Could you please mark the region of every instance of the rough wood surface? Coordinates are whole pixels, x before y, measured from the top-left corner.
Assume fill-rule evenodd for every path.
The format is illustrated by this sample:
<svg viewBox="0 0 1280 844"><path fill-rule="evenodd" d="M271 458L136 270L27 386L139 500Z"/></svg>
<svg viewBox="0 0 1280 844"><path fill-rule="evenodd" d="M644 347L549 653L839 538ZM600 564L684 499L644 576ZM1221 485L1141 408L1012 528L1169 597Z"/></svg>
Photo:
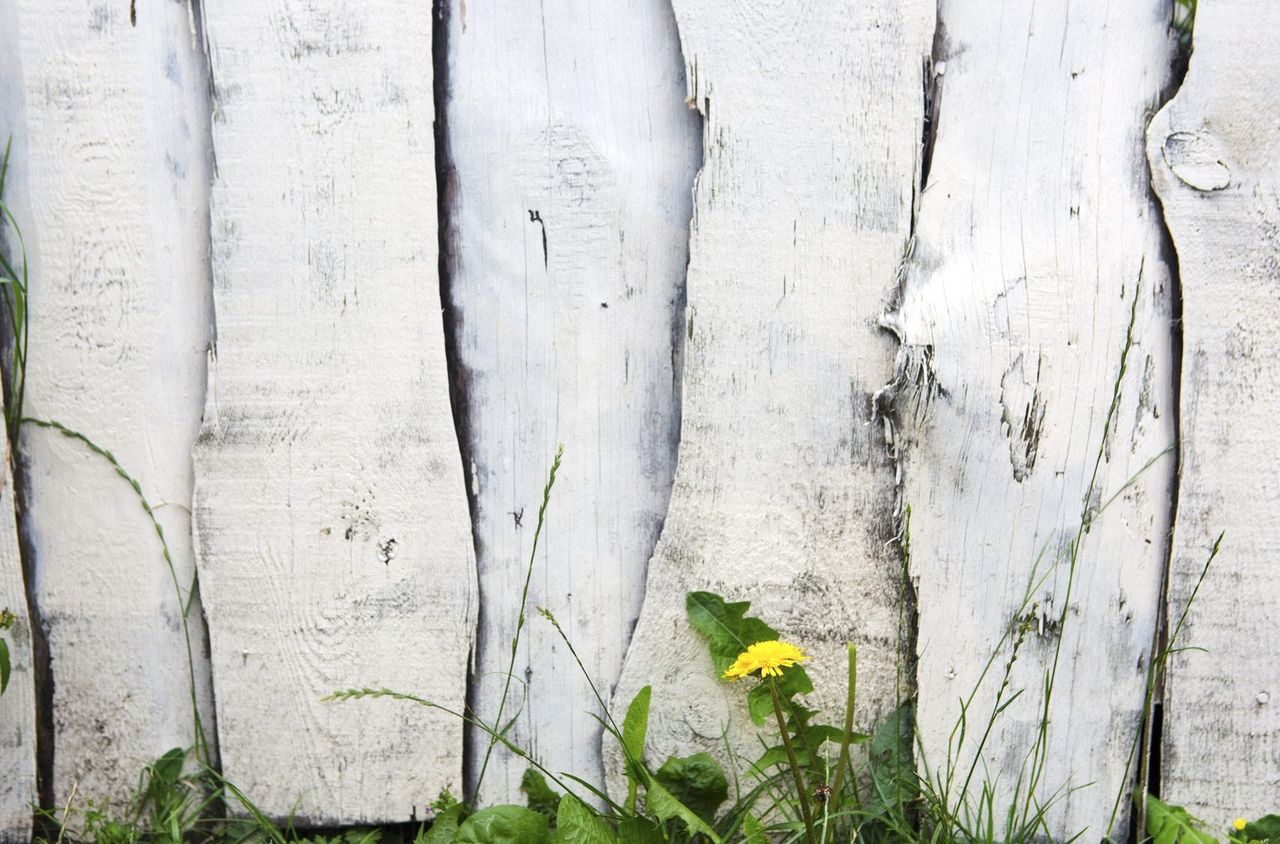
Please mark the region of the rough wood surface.
<svg viewBox="0 0 1280 844"><path fill-rule="evenodd" d="M933 777L945 780L951 752L953 805L972 769L969 797L998 775L998 825L1016 788L1035 786L1039 801L1058 795L1049 812L1053 833L1104 835L1139 720L1167 550L1173 459L1169 453L1124 485L1173 443L1171 314L1174 295L1162 250L1160 219L1148 188L1142 157L1144 125L1169 81L1173 46L1164 3L982 4L943 0L935 49L937 135L900 303L886 321L901 337L898 378L891 393L901 428L905 503L911 507L912 576L918 587L918 717L925 760ZM1017 632L1001 644L1002 633L1020 625L1025 636L1001 701L1026 690L982 742ZM1045 674L1055 664L1047 764L1039 767L1033 754ZM1081 544L1069 597L1070 552L1086 510L1092 523ZM978 685L963 743L951 733L972 690ZM1118 371L1132 312L1135 316L1126 372ZM1120 403L1103 436L1118 377ZM998 647L995 664L980 681L985 660Z"/></svg>
<svg viewBox="0 0 1280 844"><path fill-rule="evenodd" d="M678 2L674 4L684 52L690 101L703 113L705 164L696 182L689 274L680 454L670 510L649 570L647 595L614 702L620 712L642 685L653 684L649 755L657 765L671 753L723 752L722 733L753 759L759 748L745 722L745 692L715 679L704 643L685 621L685 593L699 588L754 602L754 610L814 655L810 667L828 708L843 700L846 640L860 644L863 723L894 703L896 671L898 553L893 543L894 470L872 407L872 394L891 377L892 345L876 326L909 236L922 126L922 70L935 20L932 2Z"/></svg>
<svg viewBox="0 0 1280 844"><path fill-rule="evenodd" d="M7 690L0 696L0 807L0 842L17 844L31 840L33 813L32 807L36 802L36 739L35 688L30 618L28 614L14 514L14 498L7 437L0 437L0 540L0 611L9 610L17 619L11 628L0 632L8 647L11 669Z"/></svg>
<svg viewBox="0 0 1280 844"><path fill-rule="evenodd" d="M1274 447L1280 410L1280 313L1276 286L1280 271L1280 98L1280 65L1275 52L1280 6L1262 0L1217 0L1200 4L1189 71L1175 98L1154 118L1146 140L1152 175L1177 252L1183 299L1183 353L1181 401L1182 472L1169 589L1170 624L1182 616L1215 537L1225 530L1223 548L1194 602L1178 645L1206 649L1175 657L1165 686L1162 795L1221 828L1240 815L1252 818L1275 811L1280 784L1280 669L1275 650L1280 622L1280 590L1274 570L1280 551L1280 465Z"/></svg>
<svg viewBox="0 0 1280 844"><path fill-rule="evenodd" d="M446 127L446 276L456 322L482 603L471 702L479 716L492 722L497 716L544 479L557 443L567 448L529 590L529 613L504 721L520 712L510 737L549 767L600 782L600 730L589 686L553 628L532 610L543 605L556 615L594 680L607 693L616 680L643 597L645 572L670 496L678 430L678 355L693 178L699 153L697 117L684 102L683 62L668 0L621 4L588 0L542 6L518 0L486 4L449 3ZM481 802L523 800L517 788L527 763L498 749L485 774ZM488 736L473 730L468 743L473 779L482 767Z"/></svg>
<svg viewBox="0 0 1280 844"><path fill-rule="evenodd" d="M127 3L24 0L0 4L6 73L0 85L15 142L8 194L27 238L31 284L26 415L59 420L111 450L142 486L167 534L184 593L193 576L188 506L191 492L190 451L199 423L211 320L207 274L208 102L203 59L193 41L186 4L149 3L132 26ZM24 530L34 556L34 595L51 656L54 800L62 806L73 787L100 800L126 797L135 787L143 765L171 748L193 745L191 698L180 606L154 531L134 493L102 458L55 432L26 426L22 435L27 492ZM192 620L198 695L207 704L208 684L198 606Z"/></svg>
<svg viewBox="0 0 1280 844"><path fill-rule="evenodd" d="M211 638L223 772L271 815L324 824L408 820L443 788L461 793L462 724L446 713L385 701L321 703L322 695L347 686L388 686L461 710L477 604L474 563L463 475L450 407L437 270L430 5L394 2L247 1L210 3L204 11L215 96L213 145L217 166L212 198L212 251L217 340L196 463L196 542Z"/></svg>

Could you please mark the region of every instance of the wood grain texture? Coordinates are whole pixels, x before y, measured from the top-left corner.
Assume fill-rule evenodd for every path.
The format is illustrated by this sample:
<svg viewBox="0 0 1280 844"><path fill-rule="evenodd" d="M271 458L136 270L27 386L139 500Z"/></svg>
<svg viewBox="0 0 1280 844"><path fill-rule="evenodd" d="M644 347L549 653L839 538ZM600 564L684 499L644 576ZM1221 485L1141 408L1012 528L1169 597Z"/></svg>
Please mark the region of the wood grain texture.
<svg viewBox="0 0 1280 844"><path fill-rule="evenodd" d="M1047 761L1036 781L1037 800L1059 794L1048 813L1054 836L1087 828L1094 839L1104 834L1138 724L1158 612L1171 506L1173 458L1169 453L1124 485L1173 443L1171 311L1174 294L1162 255L1161 225L1143 169L1143 129L1169 80L1173 48L1165 3L984 4L943 0L935 49L940 121L900 303L885 321L901 338L898 378L891 392L900 426L905 503L911 508L912 576L918 587L918 717L925 760L932 776L946 778L949 751L955 770L950 791L954 804L972 767L969 795L997 776L998 825L1020 780L1022 796L1037 777L1031 754L1043 700L1043 675L1055 664ZM1012 645L1000 636L1023 621L1026 634L1001 701L1025 689L978 751ZM1085 512L1092 523L1079 546L1073 587L1068 591L1070 550ZM965 700L976 686L965 740L951 738ZM1123 377L1118 369L1132 313L1132 345ZM980 680L986 658L999 648L994 667ZM1118 379L1118 408L1106 426Z"/></svg>
<svg viewBox="0 0 1280 844"><path fill-rule="evenodd" d="M656 765L672 753L723 752L722 734L753 759L759 750L745 715L745 690L716 681L705 645L684 619L686 592L700 588L754 602L753 610L812 653L811 673L823 694L815 701L831 710L843 702L846 640L860 646L860 701L864 724L895 702L899 554L893 544L894 469L872 410L872 394L891 377L892 345L875 322L891 290L909 232L922 126L922 70L935 20L932 2L685 2L674 3L684 53L690 101L703 113L705 164L697 179L689 272L680 456L669 514L650 567L644 607L614 701L619 712L642 685L653 685L649 756ZM609 768L616 776L620 759L608 746Z"/></svg>
<svg viewBox="0 0 1280 844"><path fill-rule="evenodd" d="M247 1L210 3L205 12L215 98L213 137L217 168L212 197L213 277L218 333L203 428L196 452L196 542L211 637L223 771L269 814L325 824L408 820L443 788L461 793L462 724L444 713L391 702L321 703L320 697L340 687L375 685L411 692L457 710L463 706L477 601L472 543L462 470L449 402L437 269L430 5L394 2Z"/></svg>
<svg viewBox="0 0 1280 844"><path fill-rule="evenodd" d="M1280 26L1280 6L1258 0L1217 0L1200 4L1189 71L1175 98L1153 119L1146 141L1152 175L1177 252L1182 287L1184 347L1181 398L1182 470L1169 589L1170 624L1183 614L1214 539L1225 530L1223 547L1192 607L1179 646L1208 649L1175 657L1165 689L1162 794L1220 828L1241 815L1253 818L1275 810L1280 786L1280 667L1275 654L1280 615L1280 587L1274 573L1280 550L1280 467L1274 448L1280 404L1280 310L1276 287L1280 272L1280 97L1280 64L1273 49Z"/></svg>
<svg viewBox="0 0 1280 844"><path fill-rule="evenodd" d="M607 693L616 681L644 593L645 572L669 498L678 430L677 367L693 178L698 162L697 118L684 101L683 64L669 2L657 0L622 4L590 0L544 5L508 0L497 3L449 3L446 128L448 282L458 334L482 604L471 702L482 719L496 720L544 481L557 442L567 447L530 585L529 612L504 721L520 712L510 737L554 771L566 770L600 783L600 730L589 686L554 629L532 610L541 605L555 613L595 682ZM479 794L482 803L523 800L517 788L527 763L497 749ZM474 730L468 743L473 778L482 764L489 737Z"/></svg>
<svg viewBox="0 0 1280 844"><path fill-rule="evenodd" d="M188 506L191 493L190 450L199 425L211 322L207 260L207 81L185 3L149 4L132 27L126 3L25 0L2 5L5 115L15 140L8 194L26 236L31 279L26 415L59 420L109 449L139 479L168 537L184 594L193 573ZM25 426L22 443L27 495L23 528L34 554L34 596L52 662L53 797L61 806L74 786L101 801L125 798L135 787L143 765L171 748L193 744L193 716L179 602L155 533L134 493L103 459L56 432ZM208 678L198 606L192 620L198 698L208 705Z"/></svg>
<svg viewBox="0 0 1280 844"><path fill-rule="evenodd" d="M0 808L0 842L17 844L31 840L33 815L32 807L37 801L35 688L32 640L14 513L14 498L7 437L0 437L0 459L4 468L0 473L0 610L8 609L18 618L12 628L0 632L8 647L11 669L7 690L0 696Z"/></svg>

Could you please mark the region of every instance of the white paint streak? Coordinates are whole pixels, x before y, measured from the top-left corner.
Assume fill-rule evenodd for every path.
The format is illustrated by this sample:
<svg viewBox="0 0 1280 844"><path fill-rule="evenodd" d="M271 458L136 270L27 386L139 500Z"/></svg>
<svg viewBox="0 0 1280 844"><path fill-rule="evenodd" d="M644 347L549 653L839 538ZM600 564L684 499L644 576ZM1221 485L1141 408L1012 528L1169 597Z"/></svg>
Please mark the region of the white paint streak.
<svg viewBox="0 0 1280 844"><path fill-rule="evenodd" d="M464 483L449 403L437 271L430 4L229 0L205 9L217 111L212 134L218 167L212 198L213 270L218 336L196 466L197 548L211 634L223 772L267 812L308 823L405 822L444 787L461 792L462 724L441 712L385 701L321 704L320 697L340 687L375 685L413 693L454 709L462 708L476 607L474 562Z"/></svg>
<svg viewBox="0 0 1280 844"><path fill-rule="evenodd" d="M686 61L690 99L703 112L706 163L697 180L689 275L682 443L670 511L649 571L647 598L614 703L620 711L644 684L654 685L650 732L650 761L702 749L722 753L721 732L753 759L759 748L745 719L745 691L716 681L704 644L685 622L685 593L703 588L754 602L753 610L815 655L810 670L823 693L816 702L832 711L843 699L846 639L860 644L862 724L895 703L898 553L892 544L893 469L872 416L871 394L891 377L891 345L875 325L908 237L922 121L921 70L935 19L932 2L677 2L675 6ZM619 772L618 755L605 748L612 776Z"/></svg>
<svg viewBox="0 0 1280 844"><path fill-rule="evenodd" d="M1276 286L1280 273L1280 185L1275 164L1280 158L1280 63L1275 52L1275 35L1280 29L1280 6L1264 0L1217 0L1201 4L1196 17L1190 70L1176 97L1153 120L1146 142L1152 174L1178 254L1183 297L1182 472L1169 591L1170 624L1183 613L1214 538L1225 530L1222 550L1197 597L1178 645L1208 649L1176 656L1166 684L1162 795L1221 828L1240 815L1252 818L1275 811L1280 785L1280 665L1276 658L1276 632L1280 624L1280 589L1274 571L1280 551L1280 468L1275 449L1280 402L1280 317Z"/></svg>
<svg viewBox="0 0 1280 844"><path fill-rule="evenodd" d="M1164 3L982 4L945 0L941 6L940 124L900 307L891 319L903 342L897 400L903 436L904 501L912 508L911 550L919 605L919 720L926 764L935 778L947 776L949 738L984 665L1031 586L1030 627L1003 699L1026 689L986 742L968 794L998 775L996 824L1002 824L1019 775L1026 795L1044 672L1053 664L1066 593L1068 550L1087 502L1091 510L1108 501L1145 463L1172 444L1171 282L1161 257L1160 222L1146 186L1141 141L1146 116L1168 80L1172 49ZM1055 836L1089 827L1090 838L1103 836L1139 719L1166 551L1172 459L1166 454L1117 497L1084 538L1070 598L1053 696L1048 761L1037 786L1039 800L1059 792L1048 816ZM962 747L952 746L952 800L959 800L1011 648L1004 646L968 713L968 734ZM1088 492L1136 295L1134 340L1095 488ZM930 391L918 413L911 403L921 397L905 364L925 360Z"/></svg>
<svg viewBox="0 0 1280 844"><path fill-rule="evenodd" d="M600 782L600 733L589 686L554 630L532 608L543 605L555 613L595 681L607 693L616 680L644 593L645 570L670 497L678 425L676 356L698 140L696 116L684 104L683 67L668 0L620 4L590 0L542 4L508 0L450 14L447 125L451 174L449 287L459 322L459 361L465 372L466 427L472 461L481 592L484 604L472 701L478 714L491 722L497 715L543 483L558 441L567 448L531 583L529 613L505 719L521 711L510 736L554 771L566 770ZM527 763L498 749L485 776L480 802L523 800L517 789ZM476 775L489 738L474 730L468 744Z"/></svg>
<svg viewBox="0 0 1280 844"><path fill-rule="evenodd" d="M207 96L203 61L189 43L186 7L175 3L150 4L132 28L124 2L25 1L5 4L6 91L23 105L5 130L14 132L14 167L6 192L25 231L31 271L31 320L26 414L63 421L110 450L140 481L164 527L184 591L193 572L189 537L190 449L198 427L210 320L207 268ZM171 748L193 744L187 664L177 598L154 531L133 492L101 458L56 433L27 426L22 437L30 495L25 526L35 555L35 594L53 660L54 800L65 801L73 786L101 801L125 798L134 788L143 765ZM192 623L199 698L207 704L208 681L198 609Z"/></svg>

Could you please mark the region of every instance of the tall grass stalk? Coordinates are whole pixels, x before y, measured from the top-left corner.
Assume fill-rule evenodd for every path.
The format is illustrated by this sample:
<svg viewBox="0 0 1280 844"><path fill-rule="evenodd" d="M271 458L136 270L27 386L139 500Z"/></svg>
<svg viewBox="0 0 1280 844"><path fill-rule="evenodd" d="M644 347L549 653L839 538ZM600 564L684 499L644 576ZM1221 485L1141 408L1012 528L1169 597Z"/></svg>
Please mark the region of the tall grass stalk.
<svg viewBox="0 0 1280 844"><path fill-rule="evenodd" d="M516 629L511 641L509 661L497 712L494 719L494 725L501 725L508 699L520 640L526 619L526 613L529 589L536 559L540 536L544 526L546 513L563 454L563 445L559 445L555 454L544 488L522 590ZM490 732L490 737L474 789L475 793L479 795L493 750L498 741L497 732ZM510 725L501 728L501 733L505 734Z"/></svg>

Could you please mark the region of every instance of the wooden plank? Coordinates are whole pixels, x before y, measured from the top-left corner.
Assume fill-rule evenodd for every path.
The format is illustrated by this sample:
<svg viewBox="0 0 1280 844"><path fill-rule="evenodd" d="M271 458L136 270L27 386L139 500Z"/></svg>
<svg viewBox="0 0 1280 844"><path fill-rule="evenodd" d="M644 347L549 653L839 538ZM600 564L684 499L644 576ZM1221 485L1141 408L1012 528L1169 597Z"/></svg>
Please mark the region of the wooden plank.
<svg viewBox="0 0 1280 844"><path fill-rule="evenodd" d="M14 515L14 498L7 437L0 437L0 459L4 462L0 477L0 611L7 610L17 617L11 629L0 631L0 637L7 645L11 668L7 689L0 696L0 771L6 772L0 779L0 842L29 842L32 836L33 805L37 802L35 680L31 631Z"/></svg>
<svg viewBox="0 0 1280 844"><path fill-rule="evenodd" d="M1280 467L1274 449L1280 390L1280 311L1276 298L1280 229L1276 152L1280 147L1280 63L1274 50L1280 7L1260 0L1219 0L1201 5L1195 20L1194 51L1186 79L1173 100L1152 120L1147 149L1152 175L1177 252L1182 287L1184 347L1180 414L1182 469L1169 588L1169 619L1173 625L1185 610L1209 551L1220 532L1226 531L1222 549L1195 601L1177 645L1208 649L1175 657L1166 683L1161 794L1222 829L1238 815L1253 818L1275 811L1280 785L1280 668L1273 648L1280 623L1280 588L1273 571L1280 548Z"/></svg>
<svg viewBox="0 0 1280 844"><path fill-rule="evenodd" d="M375 685L411 692L457 710L463 706L477 601L472 543L463 476L449 402L437 269L430 4L243 0L204 7L216 102L213 135L217 169L212 198L213 270L218 337L203 428L195 455L197 547L212 643L223 771L269 814L322 824L404 821L443 788L461 791L462 724L445 713L385 702L324 704L320 696L340 687Z"/></svg>
<svg viewBox="0 0 1280 844"><path fill-rule="evenodd" d="M521 712L510 736L551 768L601 781L600 734L589 686L552 627L533 613L534 605L554 611L593 678L607 692L615 682L642 601L646 566L667 508L678 434L677 359L693 178L699 153L697 116L684 103L683 65L667 0L621 4L584 1L542 5L515 0L486 4L450 4L447 45L448 288L457 322L482 603L472 702L481 718L497 719L544 478L558 442L567 447L530 589L529 614L505 717ZM526 763L499 749L489 764L479 796L483 803L522 799L518 788ZM489 737L475 730L468 741L473 780L483 765Z"/></svg>
<svg viewBox="0 0 1280 844"><path fill-rule="evenodd" d="M0 131L14 134L13 170L6 191L26 235L31 281L27 415L59 420L108 448L140 481L170 541L176 575L186 592L193 572L187 505L191 493L190 450L200 418L210 317L207 262L207 83L185 4L147 4L132 26L127 3L23 0L3 5L6 72L1 99L14 105ZM152 526L134 493L102 458L57 432L24 427L26 517L22 526L34 555L34 587L40 623L50 651L53 713L53 798L61 806L73 788L96 800L123 799L135 789L143 765L173 747L193 745L193 712L179 600ZM196 647L196 692L203 705L209 700L198 605L190 628Z"/></svg>
<svg viewBox="0 0 1280 844"><path fill-rule="evenodd" d="M1169 81L1173 46L1163 3L983 4L943 0L936 51L940 123L899 308L887 320L902 340L894 398L903 437L904 499L912 509L910 544L919 605L919 722L925 758L934 777L947 777L948 747L952 758L951 800L960 801L967 776L971 800L985 781L999 776L996 823L1002 825L1016 787L1044 802L1057 793L1048 815L1055 837L1087 827L1092 838L1104 835L1138 725L1157 617L1171 507L1172 455L1142 467L1173 444L1171 312L1174 295L1162 251L1160 218L1148 191L1140 149L1146 116ZM1026 634L1001 701L1026 690L982 742L1016 633L1000 645L995 665L980 683L985 659L1021 620ZM1033 759L1045 672L1055 665L1047 764ZM951 739L963 699L978 685L963 743ZM1091 520L1072 569L1070 552L1086 510ZM1132 313L1132 344L1123 375L1119 368ZM1118 378L1119 405L1109 416Z"/></svg>
<svg viewBox="0 0 1280 844"><path fill-rule="evenodd" d="M846 640L861 647L860 711L867 722L895 701L898 555L893 543L894 471L872 408L872 394L892 377L892 345L876 323L909 236L923 116L922 73L935 15L933 2L742 3L677 1L674 5L685 57L690 100L703 113L705 164L697 180L691 241L680 456L669 514L650 567L645 603L614 703L621 709L642 685L653 684L649 757L658 764L671 753L722 752L721 731L753 759L759 748L746 722L743 691L716 681L704 644L685 622L685 593L699 588L754 602L754 609L814 655L811 671L829 709L843 704Z"/></svg>
<svg viewBox="0 0 1280 844"><path fill-rule="evenodd" d="M32 838L33 804L37 801L35 681L32 629L17 538L9 444L6 435L1 446L3 472L0 476L0 611L7 609L17 617L14 627L0 633L9 650L12 672L7 690L0 698L0 770L7 773L0 781L0 842L28 842ZM0 140L6 143L21 121L23 102L20 81L20 69L14 35L16 31L16 8L12 5L0 6ZM20 253L10 221L0 221L0 247L6 256L20 261ZM15 192L10 182L0 197L11 202ZM13 171L17 170L16 159L11 159Z"/></svg>

